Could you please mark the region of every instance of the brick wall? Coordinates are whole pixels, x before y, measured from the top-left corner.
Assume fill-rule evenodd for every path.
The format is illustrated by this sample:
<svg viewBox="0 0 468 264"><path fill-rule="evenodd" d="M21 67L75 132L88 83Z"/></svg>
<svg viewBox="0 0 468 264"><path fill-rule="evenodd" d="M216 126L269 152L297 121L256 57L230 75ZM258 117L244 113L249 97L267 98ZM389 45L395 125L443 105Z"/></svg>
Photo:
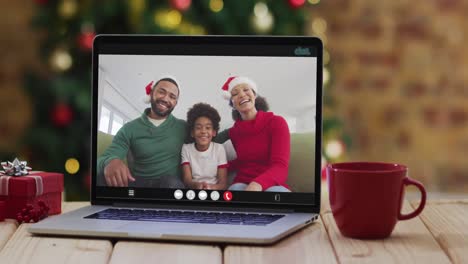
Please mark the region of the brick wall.
<svg viewBox="0 0 468 264"><path fill-rule="evenodd" d="M352 137L353 145L347 152L347 160L371 160L400 162L409 165L411 176L425 183L430 190L459 192L468 190L468 45L468 1L454 0L404 0L384 1L362 0L326 0L310 7L311 19L307 29L310 35L318 35L324 40L326 49L330 55L330 62L326 67L331 71L331 83L327 92L337 101L331 112L343 120L345 132ZM326 20L326 30L312 26L321 19Z"/></svg>

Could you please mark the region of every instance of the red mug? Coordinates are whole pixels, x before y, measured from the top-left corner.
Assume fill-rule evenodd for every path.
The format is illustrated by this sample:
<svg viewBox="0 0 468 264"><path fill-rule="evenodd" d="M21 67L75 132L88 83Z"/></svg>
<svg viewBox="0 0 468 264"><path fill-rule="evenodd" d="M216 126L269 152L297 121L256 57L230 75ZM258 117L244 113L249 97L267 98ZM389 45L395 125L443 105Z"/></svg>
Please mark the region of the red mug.
<svg viewBox="0 0 468 264"><path fill-rule="evenodd" d="M392 232L398 220L408 220L420 214L424 208L426 201L426 193L425 189L421 183L407 176L408 170L406 166L397 164L376 162L349 162L341 163L329 164L326 169L328 182L330 205L336 223L342 235L353 238L368 239L378 239L388 237ZM402 215L401 211L404 198L404 188L408 185L414 185L421 191L421 200L418 208L411 213Z"/></svg>

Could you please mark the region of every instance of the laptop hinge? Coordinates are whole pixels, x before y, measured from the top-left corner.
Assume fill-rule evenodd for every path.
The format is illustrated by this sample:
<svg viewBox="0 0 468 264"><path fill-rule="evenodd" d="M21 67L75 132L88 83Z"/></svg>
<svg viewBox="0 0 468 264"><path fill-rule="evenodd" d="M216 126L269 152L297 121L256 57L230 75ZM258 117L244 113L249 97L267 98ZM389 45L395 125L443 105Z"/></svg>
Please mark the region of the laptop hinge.
<svg viewBox="0 0 468 264"><path fill-rule="evenodd" d="M198 205L194 206L186 205L183 206L179 205L172 205L150 204L145 204L113 203L112 207L118 207L141 208L149 208L147 209L156 208L166 209L189 210L194 210L201 211L199 210L210 211L231 211L235 212L242 211L254 212L275 213L293 213L295 210L285 209L259 208L255 208L241 207L237 208L227 207L218 207L214 206L206 207Z"/></svg>

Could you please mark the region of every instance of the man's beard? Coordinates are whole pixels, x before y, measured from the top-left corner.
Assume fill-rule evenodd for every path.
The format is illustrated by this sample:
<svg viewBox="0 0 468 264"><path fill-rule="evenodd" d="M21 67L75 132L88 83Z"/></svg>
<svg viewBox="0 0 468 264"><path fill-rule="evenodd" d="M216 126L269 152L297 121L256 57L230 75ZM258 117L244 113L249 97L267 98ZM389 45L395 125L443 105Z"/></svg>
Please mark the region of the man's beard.
<svg viewBox="0 0 468 264"><path fill-rule="evenodd" d="M174 107L170 107L164 102L160 100L151 100L151 108L153 112L157 115L161 117L166 117L173 111ZM159 110L157 104L159 103L163 104L168 107L167 110L163 111L161 111Z"/></svg>

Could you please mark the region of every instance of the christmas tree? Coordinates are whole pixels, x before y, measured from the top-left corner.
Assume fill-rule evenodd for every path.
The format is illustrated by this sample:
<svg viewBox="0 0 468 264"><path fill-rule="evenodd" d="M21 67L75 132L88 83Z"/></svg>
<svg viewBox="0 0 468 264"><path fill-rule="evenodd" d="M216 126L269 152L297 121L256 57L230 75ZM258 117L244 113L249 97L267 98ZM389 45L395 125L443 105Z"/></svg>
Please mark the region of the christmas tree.
<svg viewBox="0 0 468 264"><path fill-rule="evenodd" d="M31 24L41 33L40 54L45 65L43 73L31 72L26 75L24 87L34 103L32 111L35 117L22 142L23 146L20 156L25 159L36 169L61 172L65 174L66 200L83 200L88 198L90 181L91 83L91 55L93 38L98 34L147 34L222 35L304 35L309 6L319 1L291 0L247 0L239 1L205 0L198 1L184 0L149 1L145 0L121 1L36 0L37 12ZM339 124L338 120L324 119L325 138L328 130L335 130Z"/></svg>

